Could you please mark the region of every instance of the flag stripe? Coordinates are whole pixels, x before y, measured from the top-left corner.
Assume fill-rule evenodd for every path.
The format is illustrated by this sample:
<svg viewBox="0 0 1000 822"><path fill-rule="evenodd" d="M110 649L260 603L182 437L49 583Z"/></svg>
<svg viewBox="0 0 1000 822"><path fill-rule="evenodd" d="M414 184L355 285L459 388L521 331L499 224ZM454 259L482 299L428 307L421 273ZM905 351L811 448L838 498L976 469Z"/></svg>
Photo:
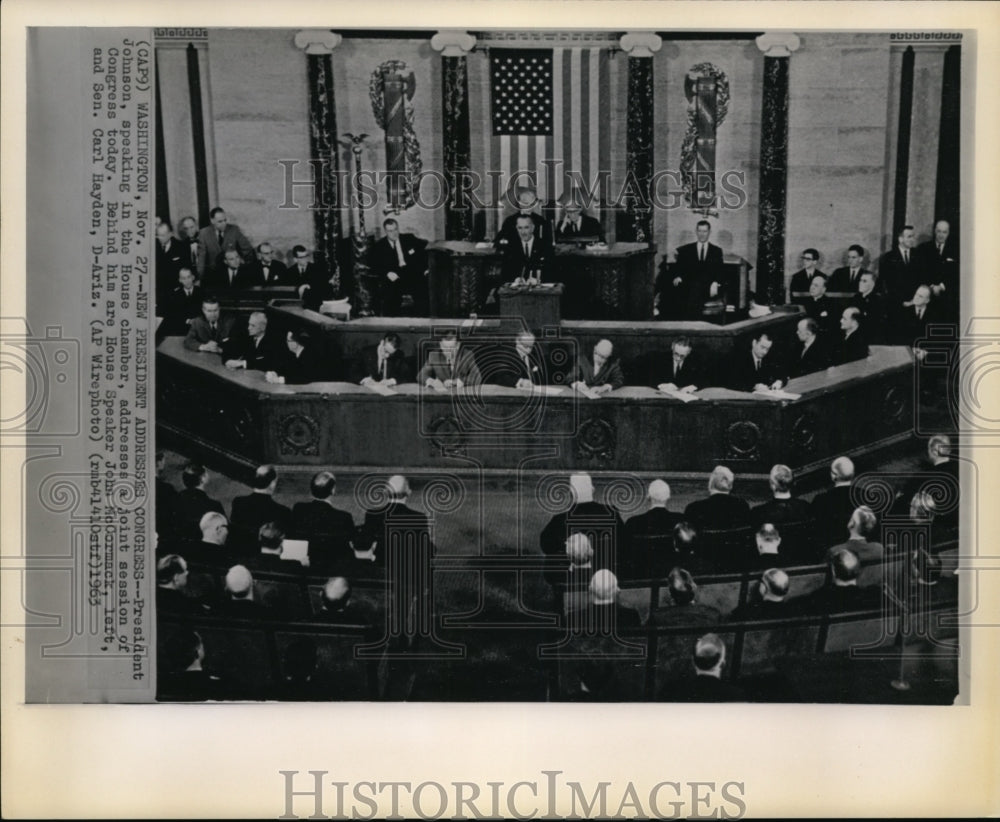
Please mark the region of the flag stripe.
<svg viewBox="0 0 1000 822"><path fill-rule="evenodd" d="M563 95L563 103L561 112L557 112L557 119L561 119L563 123L562 139L558 149L561 162L559 174L559 192L560 196L565 192L567 181L566 175L568 167L572 162L570 147L571 140L570 136L574 128L572 117L570 101L571 79L571 70L570 49L562 49L563 59L562 85Z"/></svg>
<svg viewBox="0 0 1000 822"><path fill-rule="evenodd" d="M582 153L581 148L581 91L580 87L581 57L581 49L574 48L570 50L571 73L570 84L570 115L572 125L570 131L570 150L569 154L570 170L580 170Z"/></svg>
<svg viewBox="0 0 1000 822"><path fill-rule="evenodd" d="M600 77L599 73L601 54L600 49L590 49L589 95L589 119L590 147L589 174L587 180L588 188L592 188L595 184L600 165L600 133L603 119L599 101L600 85Z"/></svg>

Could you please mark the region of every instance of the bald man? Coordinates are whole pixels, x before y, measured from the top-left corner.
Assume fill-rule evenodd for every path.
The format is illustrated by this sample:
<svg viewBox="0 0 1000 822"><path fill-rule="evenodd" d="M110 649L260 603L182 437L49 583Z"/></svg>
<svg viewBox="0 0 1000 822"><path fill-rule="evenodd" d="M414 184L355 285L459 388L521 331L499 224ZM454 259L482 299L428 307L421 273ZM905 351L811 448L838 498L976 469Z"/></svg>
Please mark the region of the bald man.
<svg viewBox="0 0 1000 822"><path fill-rule="evenodd" d="M623 548L624 525L618 512L609 506L596 502L592 478L587 474L577 473L570 476L569 481L572 504L567 511L554 515L540 534L540 547L543 554L554 559L555 567L561 567L565 560L565 542L570 535L577 532L587 534L595 548L594 568L614 569L616 563L614 559Z"/></svg>
<svg viewBox="0 0 1000 822"><path fill-rule="evenodd" d="M642 622L639 613L636 609L617 602L620 589L616 575L608 569L599 569L593 574L589 586L589 600L585 607L570 612L566 617L571 632L592 635L610 636L626 629L638 628Z"/></svg>
<svg viewBox="0 0 1000 822"><path fill-rule="evenodd" d="M829 614L847 611L864 610L878 608L881 602L881 587L860 588L858 584L862 566L858 556L847 548L841 548L831 553L828 562L828 583L822 588L796 601L796 611L805 614Z"/></svg>
<svg viewBox="0 0 1000 822"><path fill-rule="evenodd" d="M791 582L786 572L777 568L769 568L763 572L756 586L756 597L751 592L751 599L734 609L729 618L730 621L747 621L784 618L792 613L787 604L787 598Z"/></svg>
<svg viewBox="0 0 1000 822"><path fill-rule="evenodd" d="M834 544L842 536L845 526L856 506L852 500L852 489L855 477L855 467L853 461L844 455L835 459L830 466L830 479L834 486L819 493L812 499L811 508L812 515L816 523L816 531L819 541L828 545Z"/></svg>
<svg viewBox="0 0 1000 822"><path fill-rule="evenodd" d="M229 569L225 577L225 591L224 598L214 612L237 618L250 619L261 618L267 616L269 610L255 601L254 579L248 568L243 565L235 565Z"/></svg>
<svg viewBox="0 0 1000 822"><path fill-rule="evenodd" d="M647 490L648 510L629 519L625 524L625 538L618 564L620 578L645 578L662 576L673 566L673 540L674 528L681 520L681 515L668 509L672 491L665 481L658 479L651 482Z"/></svg>
<svg viewBox="0 0 1000 822"><path fill-rule="evenodd" d="M268 321L264 312L256 311L249 316L246 334L233 335L223 349L223 360L226 367L233 370L241 369L265 372L281 369L287 356L287 348L283 340L276 335L268 333Z"/></svg>
<svg viewBox="0 0 1000 822"><path fill-rule="evenodd" d="M323 587L321 595L320 606L316 614L317 619L326 622L340 624L361 625L372 629L374 612L364 603L352 598L352 588L349 580L342 576L330 577Z"/></svg>
<svg viewBox="0 0 1000 822"><path fill-rule="evenodd" d="M691 502L684 511L684 518L700 529L725 530L743 527L751 525L751 512L746 500L732 495L735 478L733 473L727 466L716 466L709 477L707 498Z"/></svg>
<svg viewBox="0 0 1000 822"><path fill-rule="evenodd" d="M717 624L721 621L721 613L715 608L701 603L698 598L698 587L689 571L675 566L668 574L666 587L669 592L672 605L668 607L661 606L650 615L650 620L657 626L677 626L696 625L709 626Z"/></svg>
<svg viewBox="0 0 1000 822"><path fill-rule="evenodd" d="M695 642L692 655L693 675L666 683L660 693L660 700L672 702L737 702L746 700L743 690L738 686L722 678L722 673L726 663L726 647L720 637L712 632L698 638Z"/></svg>
<svg viewBox="0 0 1000 822"><path fill-rule="evenodd" d="M380 566L384 564L386 548L390 543L398 539L406 540L411 539L416 543L430 542L430 521L427 514L408 506L412 492L409 480L400 474L389 477L384 488L384 504L366 511L364 522L360 530L358 550L371 555L370 560Z"/></svg>
<svg viewBox="0 0 1000 822"><path fill-rule="evenodd" d="M588 360L582 353L578 358L577 363L571 377L571 383L574 388L583 387L589 388L599 394L604 394L621 387L624 383L624 377L617 359L613 359L613 345L608 339L602 339L594 347L592 360Z"/></svg>

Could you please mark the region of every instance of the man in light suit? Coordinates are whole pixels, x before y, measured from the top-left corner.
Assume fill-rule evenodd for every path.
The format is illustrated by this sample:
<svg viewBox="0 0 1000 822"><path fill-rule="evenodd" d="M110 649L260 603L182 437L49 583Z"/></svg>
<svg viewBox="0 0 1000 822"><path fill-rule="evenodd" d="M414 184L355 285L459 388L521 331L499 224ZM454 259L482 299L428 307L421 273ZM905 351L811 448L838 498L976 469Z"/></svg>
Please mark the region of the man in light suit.
<svg viewBox="0 0 1000 822"><path fill-rule="evenodd" d="M482 380L473 352L467 348L461 347L454 329L444 333L437 350L430 351L426 362L418 374L417 383L431 388L444 389L478 385Z"/></svg>
<svg viewBox="0 0 1000 822"><path fill-rule="evenodd" d="M399 316L404 294L410 294L413 299L414 311L418 316L426 315L427 293L427 266L426 241L420 239L411 233L401 233L398 222L391 217L382 222L385 236L373 244L369 257L371 273L378 283L374 301L376 312L386 316Z"/></svg>
<svg viewBox="0 0 1000 822"><path fill-rule="evenodd" d="M210 213L211 225L201 229L198 236L197 266L199 274L202 278L219 263L225 251L235 249L243 260L252 259L253 248L249 241L237 225L229 223L226 213L221 207L214 207Z"/></svg>
<svg viewBox="0 0 1000 822"><path fill-rule="evenodd" d="M706 220L700 220L696 227L696 241L677 248L673 277L668 287L662 289L676 312L679 307L681 319L700 319L706 301L725 298L724 256L721 247L709 242L711 224Z"/></svg>
<svg viewBox="0 0 1000 822"><path fill-rule="evenodd" d="M571 376L571 385L575 388L581 385L598 393L603 394L619 388L624 384L624 378L618 360L612 360L613 346L609 340L602 339L595 346L593 352L593 362L588 361L585 356L581 354Z"/></svg>

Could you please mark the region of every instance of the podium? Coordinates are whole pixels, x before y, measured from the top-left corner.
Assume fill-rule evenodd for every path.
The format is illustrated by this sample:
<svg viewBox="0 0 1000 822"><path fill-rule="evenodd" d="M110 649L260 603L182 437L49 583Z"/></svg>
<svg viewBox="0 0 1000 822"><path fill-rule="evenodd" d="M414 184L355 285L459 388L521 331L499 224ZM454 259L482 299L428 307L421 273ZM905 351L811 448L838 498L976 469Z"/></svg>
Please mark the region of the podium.
<svg viewBox="0 0 1000 822"><path fill-rule="evenodd" d="M498 291L500 315L504 317L518 316L523 318L525 326L533 331L547 326L558 327L561 319L560 304L565 287L558 283L545 283L537 286L522 286L504 285Z"/></svg>

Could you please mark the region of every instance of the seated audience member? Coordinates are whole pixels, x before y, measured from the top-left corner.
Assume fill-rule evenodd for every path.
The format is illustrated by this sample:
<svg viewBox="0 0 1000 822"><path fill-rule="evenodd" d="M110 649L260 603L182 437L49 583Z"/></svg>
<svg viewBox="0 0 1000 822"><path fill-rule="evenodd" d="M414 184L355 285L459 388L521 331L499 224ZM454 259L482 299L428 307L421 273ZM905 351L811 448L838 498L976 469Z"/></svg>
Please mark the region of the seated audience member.
<svg viewBox="0 0 1000 822"><path fill-rule="evenodd" d="M669 359L664 359L654 366L650 385L661 390L676 390L692 392L708 384L706 371L703 367L697 354L693 352L690 338L682 335L671 342L671 355Z"/></svg>
<svg viewBox="0 0 1000 822"><path fill-rule="evenodd" d="M812 522L812 514L809 504L805 501L791 495L795 475L788 466L779 464L772 467L769 476L769 484L772 494L771 500L753 508L752 515L754 524L758 526L766 522L776 524Z"/></svg>
<svg viewBox="0 0 1000 822"><path fill-rule="evenodd" d="M884 551L882 544L876 541L870 541L870 537L875 533L877 519L872 509L867 506L860 506L852 512L847 524L849 539L828 549L826 559L828 563L839 550L846 549L852 552L862 564L862 570L859 579L859 587L867 587L881 584L883 580L883 570L882 566Z"/></svg>
<svg viewBox="0 0 1000 822"><path fill-rule="evenodd" d="M161 545L167 545L171 543L176 533L177 525L177 516L176 509L178 492L174 486L163 477L166 462L165 453L161 450L157 450L155 462L156 474L156 482L155 515L156 531Z"/></svg>
<svg viewBox="0 0 1000 822"><path fill-rule="evenodd" d="M199 523L201 538L200 542L185 547L185 556L188 561L207 565L218 566L229 562L233 555L227 546L229 527L225 516L221 513L214 511L209 511L203 515Z"/></svg>
<svg viewBox="0 0 1000 822"><path fill-rule="evenodd" d="M245 265L238 251L229 249L215 268L205 272L202 278L202 285L206 290L223 292L234 289L242 289L258 284L252 281L252 275Z"/></svg>
<svg viewBox="0 0 1000 822"><path fill-rule="evenodd" d="M625 524L625 538L618 558L619 576L625 578L641 578L662 576L673 564L663 567L665 562L672 561L674 530L682 515L667 509L671 494L669 485L659 478L650 483L647 495L649 506L648 510L629 519ZM636 538L644 538L638 543Z"/></svg>
<svg viewBox="0 0 1000 822"><path fill-rule="evenodd" d="M224 594L223 598L214 611L219 614L244 619L256 619L265 618L270 615L270 610L255 601L254 580L249 570L243 565L235 565L229 569L225 577Z"/></svg>
<svg viewBox="0 0 1000 822"><path fill-rule="evenodd" d="M731 495L734 482L733 472L725 466L716 466L709 477L708 486L709 497L689 503L684 512L684 518L700 530L708 529L715 530L729 530L751 525L751 515L750 508L746 500Z"/></svg>
<svg viewBox="0 0 1000 822"><path fill-rule="evenodd" d="M771 523L763 523L758 529L755 536L756 550L747 556L742 564L745 568L753 570L764 569L778 565L791 566L794 561L788 549L781 551L782 538L780 531Z"/></svg>
<svg viewBox="0 0 1000 822"><path fill-rule="evenodd" d="M946 220L937 220L934 226L934 237L917 247L916 254L923 271L921 279L931 287L934 299L940 302L948 319L953 319L949 308L957 308L959 293L959 252L957 240L951 233L950 223Z"/></svg>
<svg viewBox="0 0 1000 822"><path fill-rule="evenodd" d="M586 535L579 533L573 533L566 539L566 554L568 562L568 585L589 584L595 570L592 562L594 554L590 539Z"/></svg>
<svg viewBox="0 0 1000 822"><path fill-rule="evenodd" d="M577 194L563 198L563 214L555 227L555 238L557 242L572 242L579 239L586 239L594 241L604 241L603 231L599 220L584 213L582 200Z"/></svg>
<svg viewBox="0 0 1000 822"><path fill-rule="evenodd" d="M696 241L677 247L675 253L675 262L670 271L669 282L664 274L660 275L657 291L661 293L659 316L663 319L683 319L696 320L701 319L706 301L725 300L725 271L724 254L721 247L710 242L711 225L708 220L700 220L696 226Z"/></svg>
<svg viewBox="0 0 1000 822"><path fill-rule="evenodd" d="M673 550L674 564L694 572L700 572L711 569L711 563L702 556L698 544L698 533L692 524L682 520L673 528ZM664 576L659 567L653 565L657 576Z"/></svg>
<svg viewBox="0 0 1000 822"><path fill-rule="evenodd" d="M188 264L196 274L196 278L200 276L201 270L198 251L199 247L198 241L199 229L197 222L194 217L188 216L181 219L178 224L178 234L179 242L187 255Z"/></svg>
<svg viewBox="0 0 1000 822"><path fill-rule="evenodd" d="M866 358L869 354L869 347L863 331L860 327L860 309L850 306L843 311L840 322L840 326L842 333L832 349L832 360L831 364L838 365Z"/></svg>
<svg viewBox="0 0 1000 822"><path fill-rule="evenodd" d="M832 275L828 284L828 289L836 293L853 293L858 291L861 276L868 271L864 267L865 250L862 246L855 244L849 247L846 257L847 266L835 270Z"/></svg>
<svg viewBox="0 0 1000 822"><path fill-rule="evenodd" d="M449 330L444 333L437 349L430 350L426 362L419 372L417 379L418 384L439 390L477 386L483 381L472 350L461 345L454 330Z"/></svg>
<svg viewBox="0 0 1000 822"><path fill-rule="evenodd" d="M641 623L639 612L635 609L617 602L620 590L617 577L609 569L599 569L592 576L589 586L589 602L581 608L570 611L567 615L567 621L573 633L597 634L609 636L622 630L639 627Z"/></svg>
<svg viewBox="0 0 1000 822"><path fill-rule="evenodd" d="M867 338L872 344L882 344L887 336L888 312L884 297L878 292L876 275L870 272L864 272L860 278L857 292L852 299L850 305L858 309L861 315L861 327Z"/></svg>
<svg viewBox="0 0 1000 822"><path fill-rule="evenodd" d="M650 616L656 626L678 626L682 625L707 626L718 624L721 620L721 614L716 608L699 603L697 595L698 587L689 571L675 566L669 573L667 579L667 586L673 605L669 607L661 607Z"/></svg>
<svg viewBox="0 0 1000 822"><path fill-rule="evenodd" d="M312 344L309 334L302 330L294 330L286 333L286 346L289 354L276 364L276 370L266 371L265 378L268 383L296 385L322 381L325 375L323 365Z"/></svg>
<svg viewBox="0 0 1000 822"><path fill-rule="evenodd" d="M204 294L201 288L195 284L194 274L190 268L182 267L179 271L176 279L177 285L170 291L165 300L165 306L163 311L164 323L163 333L167 335L186 335L193 320L202 315L202 306L204 298Z"/></svg>
<svg viewBox="0 0 1000 822"><path fill-rule="evenodd" d="M198 600L186 594L189 574L186 559L176 554L170 554L161 558L157 563L157 581L156 604L157 610L167 613L193 614L206 612Z"/></svg>
<svg viewBox="0 0 1000 822"><path fill-rule="evenodd" d="M788 575L782 570L775 568L769 568L762 575L756 586L757 598L736 607L728 618L732 621L747 621L784 618L790 614L786 601L790 584Z"/></svg>
<svg viewBox="0 0 1000 822"><path fill-rule="evenodd" d="M234 332L235 318L229 315L222 315L218 300L211 296L206 296L202 301L201 311L202 315L193 319L190 323L184 345L187 350L221 354L225 345L227 345Z"/></svg>
<svg viewBox="0 0 1000 822"><path fill-rule="evenodd" d="M251 259L253 252L252 245L237 225L229 223L227 214L221 207L214 207L210 213L211 225L202 228L198 234L197 266L200 280L204 283L206 276L223 260L225 253L231 250L236 251L241 259Z"/></svg>
<svg viewBox="0 0 1000 822"><path fill-rule="evenodd" d="M261 242L256 249L256 258L253 263L248 265L248 280L252 285L263 286L280 286L297 284L295 277L289 275L288 269L283 262L274 258L273 246L268 242Z"/></svg>
<svg viewBox="0 0 1000 822"><path fill-rule="evenodd" d="M953 574L945 576L941 558L922 548L913 552L908 563L908 588L905 592L905 599L911 619L919 627L922 621L923 635L931 637L941 629L932 619L928 613L931 609L943 604L957 604L959 595L958 588L958 578ZM921 636L921 626L913 632Z"/></svg>
<svg viewBox="0 0 1000 822"><path fill-rule="evenodd" d="M942 318L933 300L930 286L923 284L916 288L911 299L901 304L897 309L893 321L894 329L893 338L897 344L914 346L921 340L927 338L929 325L942 322Z"/></svg>
<svg viewBox="0 0 1000 822"><path fill-rule="evenodd" d="M845 522L850 518L856 507L852 501L852 489L855 477L855 466L849 457L838 457L830 464L830 477L833 487L818 493L813 499L810 507L812 516L816 523L816 532L821 541L829 542L842 532Z"/></svg>
<svg viewBox="0 0 1000 822"><path fill-rule="evenodd" d="M234 696L222 678L205 670L203 666L206 655L202 640L198 632L185 628L178 628L166 639L160 661L157 698L162 701L193 701L216 700Z"/></svg>
<svg viewBox="0 0 1000 822"><path fill-rule="evenodd" d="M769 356L773 342L767 331L761 331L755 336L747 349L738 349L733 356L727 386L733 390L749 392L768 389L781 390L788 379L781 366L773 356Z"/></svg>
<svg viewBox="0 0 1000 822"><path fill-rule="evenodd" d="M707 633L695 641L693 657L694 676L666 682L659 695L660 701L677 702L733 702L746 701L743 690L731 682L722 679L722 671L726 661L726 652L725 645L717 634Z"/></svg>
<svg viewBox="0 0 1000 822"><path fill-rule="evenodd" d="M803 306L808 316L815 321L822 332L831 332L835 330L839 316L835 305L827 293L827 280L823 275L817 274L809 284L809 298L803 302Z"/></svg>
<svg viewBox="0 0 1000 822"><path fill-rule="evenodd" d="M829 575L827 584L822 588L795 601L797 611L809 614L835 613L845 611L864 610L878 607L881 600L881 591L880 587L860 588L857 584L861 569L861 563L856 554L844 547L830 555L828 562Z"/></svg>
<svg viewBox="0 0 1000 822"><path fill-rule="evenodd" d="M392 387L398 384L413 381L402 350L399 336L393 332L387 332L377 346L365 348L362 352L356 367L360 375L358 380L362 386L378 383L386 387Z"/></svg>
<svg viewBox="0 0 1000 822"><path fill-rule="evenodd" d="M520 215L516 217L517 238L502 247L503 258L501 268L504 281L518 284L531 283L539 279L545 281L553 249L550 244L535 236L535 224L530 216Z"/></svg>
<svg viewBox="0 0 1000 822"><path fill-rule="evenodd" d="M914 249L916 237L913 225L905 225L897 236L896 246L885 253L880 259L878 268L879 278L887 292L891 302L899 303L906 299L922 281L922 267Z"/></svg>
<svg viewBox="0 0 1000 822"><path fill-rule="evenodd" d="M331 275L325 266L317 262L309 262L309 251L302 245L295 245L292 250L292 263L288 269L288 276L294 280L303 303L303 307L310 310L318 311L323 301L334 299L336 295Z"/></svg>
<svg viewBox="0 0 1000 822"><path fill-rule="evenodd" d="M906 514L916 494L921 491L934 491L932 498L935 502L936 523L941 527L953 528L958 526L959 516L959 487L958 463L951 458L952 448L951 438L944 434L935 434L927 442L927 460L909 478L897 492L895 509L902 514Z"/></svg>
<svg viewBox="0 0 1000 822"><path fill-rule="evenodd" d="M533 386L546 384L545 369L539 353L535 346L535 336L530 331L522 330L517 334L513 348L507 346L499 347L490 362L490 370L484 375L484 379L506 387L522 389L529 389Z"/></svg>
<svg viewBox="0 0 1000 822"><path fill-rule="evenodd" d="M212 511L224 514L224 509L221 503L209 497L204 490L210 478L209 473L202 465L195 463L188 463L182 473L183 490L178 493L175 502L175 509L177 517L177 536L181 539L197 539L199 531L199 524L203 515L207 512Z"/></svg>
<svg viewBox="0 0 1000 822"><path fill-rule="evenodd" d="M308 502L297 503L292 507L290 534L295 538L309 541L308 555L311 567L349 567L353 561L355 548L360 548L353 519L350 514L334 507L333 502L336 486L336 477L330 471L321 471L313 476L310 486L312 499Z"/></svg>
<svg viewBox="0 0 1000 822"><path fill-rule="evenodd" d="M386 561L386 551L390 542L397 541L402 545L430 546L430 520L426 514L408 506L412 491L409 481L403 475L394 475L388 478L386 485L386 504L378 508L366 511L365 519L360 532L360 541L356 545L359 559L368 560L383 566Z"/></svg>
<svg viewBox="0 0 1000 822"><path fill-rule="evenodd" d="M410 233L401 233L398 221L390 217L383 221L384 236L373 244L369 253L370 271L376 285L372 296L376 313L386 316L400 316L404 294L409 294L413 300L414 315L423 317L427 312L427 242Z"/></svg>
<svg viewBox="0 0 1000 822"><path fill-rule="evenodd" d="M249 316L247 334L232 336L228 345L224 347L223 357L225 366L230 369L256 370L265 372L275 370L284 359L286 346L274 335L267 332L267 317L263 312L255 311Z"/></svg>
<svg viewBox="0 0 1000 822"><path fill-rule="evenodd" d="M303 570L303 566L298 561L282 559L285 531L283 525L277 522L269 521L261 524L258 530L256 542L257 549L256 553L247 557L246 565L253 571L293 573Z"/></svg>
<svg viewBox="0 0 1000 822"><path fill-rule="evenodd" d="M595 547L594 566L599 569L614 569L616 558L623 547L624 535L624 525L618 512L611 507L595 501L593 481L589 475L584 473L575 473L570 476L569 481L573 502L568 511L553 516L540 534L540 545L543 555L550 557L562 557L565 552L565 541L573 533L586 533Z"/></svg>
<svg viewBox="0 0 1000 822"><path fill-rule="evenodd" d="M592 361L588 361L583 354L579 356L570 380L572 387L582 386L602 394L618 389L624 384L624 378L618 360L612 359L613 345L609 340L602 339L594 347Z"/></svg>
<svg viewBox="0 0 1000 822"><path fill-rule="evenodd" d="M252 490L250 494L234 498L232 503L230 520L232 533L230 537L237 545L246 547L252 550L256 547L256 542L261 525L267 522L274 522L283 528L287 528L291 518L291 510L273 499L278 481L278 473L272 465L260 465L256 471L251 484Z"/></svg>
<svg viewBox="0 0 1000 822"><path fill-rule="evenodd" d="M339 624L362 625L371 625L373 621L373 613L356 600L352 599L352 589L350 583L344 576L330 577L324 585L321 594L319 610L316 615L319 620Z"/></svg>
<svg viewBox="0 0 1000 822"><path fill-rule="evenodd" d="M810 317L802 319L798 322L796 330L797 342L793 350L792 358L789 369L789 376L794 378L825 369L829 363L829 358L825 338L820 335L820 330L816 320Z"/></svg>
<svg viewBox="0 0 1000 822"><path fill-rule="evenodd" d="M794 294L804 294L809 291L810 285L815 276L827 276L818 269L819 252L813 248L807 248L802 252L801 259L804 267L792 275L789 285L788 302L793 302Z"/></svg>

